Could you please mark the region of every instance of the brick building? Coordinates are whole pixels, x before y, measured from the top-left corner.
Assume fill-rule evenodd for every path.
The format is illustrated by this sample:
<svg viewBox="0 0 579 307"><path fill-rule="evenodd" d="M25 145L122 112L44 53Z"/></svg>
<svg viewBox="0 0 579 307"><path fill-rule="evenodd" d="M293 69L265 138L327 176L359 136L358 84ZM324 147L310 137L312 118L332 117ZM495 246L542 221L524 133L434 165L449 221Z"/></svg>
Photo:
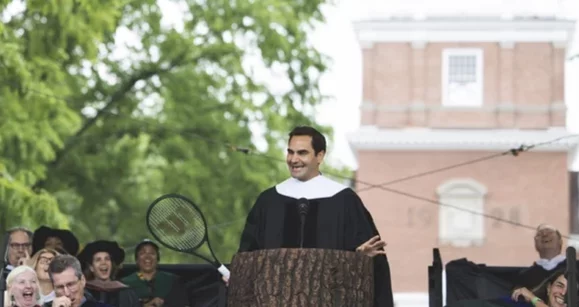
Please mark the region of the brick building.
<svg viewBox="0 0 579 307"><path fill-rule="evenodd" d="M363 101L361 107L361 127L348 138L358 160L357 178L365 182L382 183L506 151L524 144L530 145L552 140L569 134L566 129L566 108L564 90L565 62L575 22L550 18L439 17L419 19L400 17L387 19L356 22L355 28L363 53ZM566 138L553 143L535 148L516 157L508 155L387 185L410 196L357 184L360 195L373 215L387 246L397 306L427 306L427 267L432 261L432 248L439 247L444 262L465 257L471 261L493 265L529 265L536 259L531 230L483 217L470 212L481 212L518 223L534 226L546 222L556 225L565 235L570 232L569 212L570 200L569 150L575 149L577 138Z"/></svg>

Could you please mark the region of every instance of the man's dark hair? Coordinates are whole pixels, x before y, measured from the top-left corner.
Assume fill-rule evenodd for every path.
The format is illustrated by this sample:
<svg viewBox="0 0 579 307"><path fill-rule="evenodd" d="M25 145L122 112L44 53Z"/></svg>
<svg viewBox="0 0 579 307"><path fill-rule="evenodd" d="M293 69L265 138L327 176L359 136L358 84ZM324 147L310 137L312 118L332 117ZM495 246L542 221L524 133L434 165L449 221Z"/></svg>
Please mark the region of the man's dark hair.
<svg viewBox="0 0 579 307"><path fill-rule="evenodd" d="M326 152L326 140L324 136L319 131L312 127L308 126L298 126L293 129L289 134L289 138L288 143L293 136L309 136L312 138L311 143L312 146L316 155L322 151Z"/></svg>
<svg viewBox="0 0 579 307"><path fill-rule="evenodd" d="M53 283L53 274L57 274L61 273L70 268L72 268L75 272L76 277L80 280L83 274L80 262L76 257L69 255L58 255L50 262L48 270L49 276Z"/></svg>

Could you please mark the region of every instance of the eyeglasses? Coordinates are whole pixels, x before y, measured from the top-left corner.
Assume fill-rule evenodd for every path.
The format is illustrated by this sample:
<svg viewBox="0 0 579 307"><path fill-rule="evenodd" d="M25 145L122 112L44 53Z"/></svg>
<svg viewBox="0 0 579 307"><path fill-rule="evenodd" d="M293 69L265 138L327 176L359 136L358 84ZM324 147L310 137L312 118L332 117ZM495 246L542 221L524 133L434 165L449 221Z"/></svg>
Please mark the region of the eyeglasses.
<svg viewBox="0 0 579 307"><path fill-rule="evenodd" d="M39 264L49 264L53 259L53 257L39 257Z"/></svg>
<svg viewBox="0 0 579 307"><path fill-rule="evenodd" d="M10 245L9 245L11 249L26 249L30 247L32 245L29 243L10 243Z"/></svg>
<svg viewBox="0 0 579 307"><path fill-rule="evenodd" d="M80 280L75 280L77 281L67 283L64 285L55 285L54 288L55 293L62 293L67 289L72 292L77 291L79 287Z"/></svg>

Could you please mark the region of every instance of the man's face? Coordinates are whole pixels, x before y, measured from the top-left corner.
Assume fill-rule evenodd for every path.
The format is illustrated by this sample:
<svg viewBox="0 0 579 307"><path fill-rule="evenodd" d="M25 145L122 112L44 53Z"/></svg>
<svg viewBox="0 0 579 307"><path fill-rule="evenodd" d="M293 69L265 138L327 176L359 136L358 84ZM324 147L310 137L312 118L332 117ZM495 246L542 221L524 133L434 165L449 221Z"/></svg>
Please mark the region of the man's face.
<svg viewBox="0 0 579 307"><path fill-rule="evenodd" d="M8 262L13 266L17 266L20 258L26 257L27 252L30 256L32 247L31 244L30 239L27 233L22 231L15 231L10 236L10 240L8 256Z"/></svg>
<svg viewBox="0 0 579 307"><path fill-rule="evenodd" d="M97 279L105 281L110 280L112 269L112 263L111 258L108 252L98 252L93 255L92 264L90 265L90 269L94 275Z"/></svg>
<svg viewBox="0 0 579 307"><path fill-rule="evenodd" d="M536 250L539 252L549 251L553 251L560 252L562 244L561 240L557 234L556 229L550 226L543 226L538 229L534 238Z"/></svg>
<svg viewBox="0 0 579 307"><path fill-rule="evenodd" d="M56 296L59 297L65 296L69 298L72 303L71 307L77 307L81 305L84 294L84 289L86 281L82 274L80 279L76 276L74 268L68 268L60 273L52 273L54 291Z"/></svg>
<svg viewBox="0 0 579 307"><path fill-rule="evenodd" d="M312 146L312 138L309 136L294 136L289 140L286 159L290 173L292 177L301 181L306 181L313 178L319 174L319 167L323 160L325 153L322 151L316 155Z"/></svg>
<svg viewBox="0 0 579 307"><path fill-rule="evenodd" d="M137 262L136 260L138 266L141 271L147 273L151 273L155 271L157 267L157 263L158 261L157 257L157 253L154 247L148 244L141 247L137 255Z"/></svg>

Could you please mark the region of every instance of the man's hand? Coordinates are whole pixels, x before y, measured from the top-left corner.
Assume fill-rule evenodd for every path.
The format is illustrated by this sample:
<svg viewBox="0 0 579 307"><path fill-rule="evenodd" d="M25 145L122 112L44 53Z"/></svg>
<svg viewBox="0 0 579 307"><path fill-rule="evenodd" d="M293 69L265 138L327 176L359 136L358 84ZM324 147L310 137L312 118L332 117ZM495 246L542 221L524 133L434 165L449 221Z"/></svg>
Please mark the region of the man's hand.
<svg viewBox="0 0 579 307"><path fill-rule="evenodd" d="M356 251L365 254L366 256L373 257L381 254L385 255L387 251L383 250L379 249L382 248L386 246L386 242L382 241L378 235L372 238L357 248Z"/></svg>
<svg viewBox="0 0 579 307"><path fill-rule="evenodd" d="M25 250L25 256L20 258L19 258L18 262L18 266L24 265L28 265L30 261L30 256L27 250Z"/></svg>
<svg viewBox="0 0 579 307"><path fill-rule="evenodd" d="M159 307L163 306L164 302L164 300L158 297L156 297L147 303L143 305L145 306L143 307Z"/></svg>
<svg viewBox="0 0 579 307"><path fill-rule="evenodd" d="M70 299L68 297L64 296L60 297L58 297L53 300L52 307L71 307L72 303Z"/></svg>
<svg viewBox="0 0 579 307"><path fill-rule="evenodd" d="M222 280L223 280L226 286L227 288L228 286L228 279L224 276L222 276Z"/></svg>
<svg viewBox="0 0 579 307"><path fill-rule="evenodd" d="M512 300L514 301L518 301L519 297L523 297L526 302L531 302L531 301L535 296L531 291L526 288L522 287L524 288L521 288L514 290L511 296Z"/></svg>

